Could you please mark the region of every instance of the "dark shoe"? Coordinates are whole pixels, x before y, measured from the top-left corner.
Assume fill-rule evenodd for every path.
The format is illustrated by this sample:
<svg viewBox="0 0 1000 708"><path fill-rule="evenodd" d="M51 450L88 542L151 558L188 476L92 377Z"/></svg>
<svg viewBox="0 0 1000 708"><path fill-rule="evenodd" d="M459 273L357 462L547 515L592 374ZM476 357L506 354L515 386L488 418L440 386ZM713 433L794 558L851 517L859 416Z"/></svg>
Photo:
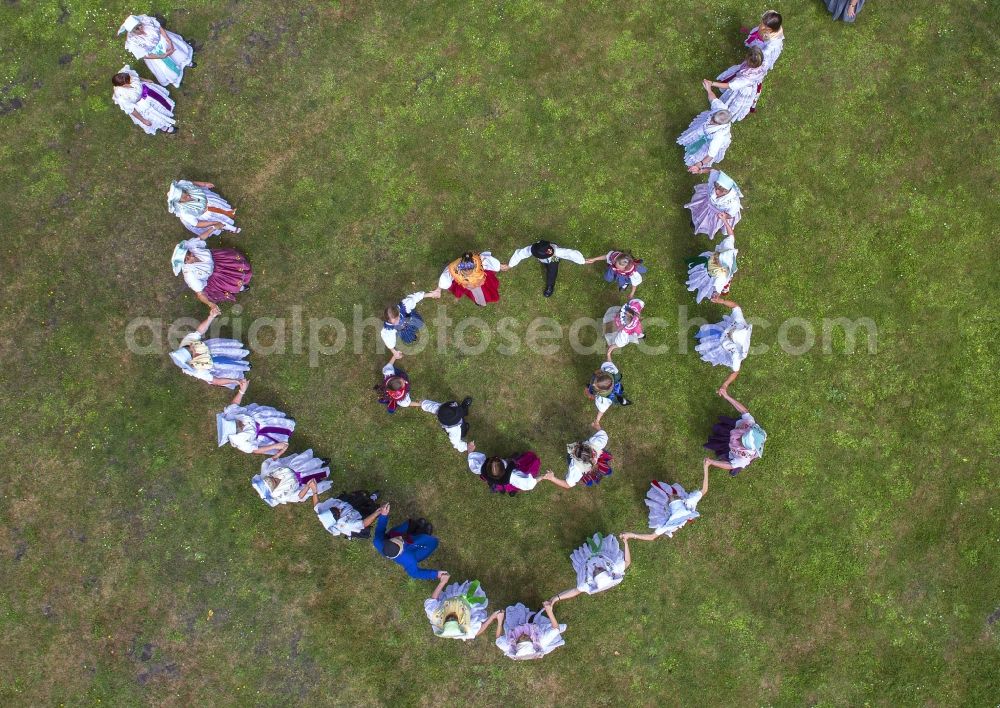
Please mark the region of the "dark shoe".
<svg viewBox="0 0 1000 708"><path fill-rule="evenodd" d="M546 297L550 297L553 293L553 288L549 287L551 288L546 288L543 292L543 296Z"/></svg>
<svg viewBox="0 0 1000 708"><path fill-rule="evenodd" d="M619 403L622 406L627 406L632 405L633 402L630 399L622 398Z"/></svg>
<svg viewBox="0 0 1000 708"><path fill-rule="evenodd" d="M461 403L461 407L466 408L467 408L471 406L473 402L473 398L471 397L465 397Z"/></svg>
<svg viewBox="0 0 1000 708"><path fill-rule="evenodd" d="M192 61L189 65L190 68L196 68L197 66L197 62Z"/></svg>

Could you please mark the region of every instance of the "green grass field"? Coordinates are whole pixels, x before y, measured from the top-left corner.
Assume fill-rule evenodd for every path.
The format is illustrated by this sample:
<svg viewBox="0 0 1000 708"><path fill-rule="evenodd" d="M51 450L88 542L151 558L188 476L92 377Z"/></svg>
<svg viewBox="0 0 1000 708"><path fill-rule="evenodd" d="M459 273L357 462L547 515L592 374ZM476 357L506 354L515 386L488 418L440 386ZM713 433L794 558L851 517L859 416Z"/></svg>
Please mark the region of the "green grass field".
<svg viewBox="0 0 1000 708"><path fill-rule="evenodd" d="M542 236L593 255L624 245L646 259L650 270L639 294L668 327L649 332L670 351L651 357L631 347L615 355L637 404L606 416L617 473L596 489L540 489L514 498L487 494L427 415L409 410L388 419L369 390L387 356L373 331L311 367L308 345L255 356L248 400L280 406L299 421L292 445L334 458L335 490L377 487L393 502L393 518L426 515L443 541L434 564L483 582L493 606L540 601L575 582L567 556L587 533L645 529L644 493L652 477L697 485L704 437L726 404L713 393L727 373L678 350L678 310L718 320L718 305L696 306L684 287L684 258L706 249L682 208L698 179L685 173L675 138L705 103L699 83L739 60L740 28L767 7L744 0L421 2L198 0L133 6L117 0L4 0L0 5L0 414L2 554L0 558L0 703L7 705L862 705L996 705L1000 697L1000 574L996 404L998 100L1000 6L994 1L871 0L854 27L832 22L820 0L785 1L786 48L767 81L758 114L738 125L723 168L741 184L747 209L737 232L742 267L731 294L760 325L754 341L770 348L750 358L733 389L769 431L767 455L737 479L716 471L699 521L669 541L635 545L633 567L619 589L557 606L568 644L541 662L511 663L485 637L469 645L433 639L421 606L433 586L413 581L366 544L329 538L306 504L267 509L248 484L261 459L214 447L214 416L230 395L179 374L164 354L133 354L125 347L125 326L136 318L202 317L205 309L168 269L171 247L187 233L164 206L170 179L211 180L240 211L242 234L222 240L247 252L257 273L237 319L244 331L258 317L352 319L355 305L367 316L415 288L431 288L443 264L468 247L508 254ZM560 474L562 445L586 434L594 411L580 392L601 357L571 352L503 354L494 339L479 356L429 349L403 360L419 397L475 397L472 437L489 452L532 446ZM179 135L145 136L111 101L110 76L129 59L114 31L128 12L158 13L196 46L198 63L176 91ZM502 277L502 302L487 309L442 298L449 317L480 316L492 327L508 316L522 337L532 317L598 317L619 298L593 268L564 265L555 297L543 300L538 266L528 262ZM875 354L837 334L823 351L822 321L870 317L879 329ZM779 323L798 317L818 332L817 346L798 356L777 348Z"/></svg>

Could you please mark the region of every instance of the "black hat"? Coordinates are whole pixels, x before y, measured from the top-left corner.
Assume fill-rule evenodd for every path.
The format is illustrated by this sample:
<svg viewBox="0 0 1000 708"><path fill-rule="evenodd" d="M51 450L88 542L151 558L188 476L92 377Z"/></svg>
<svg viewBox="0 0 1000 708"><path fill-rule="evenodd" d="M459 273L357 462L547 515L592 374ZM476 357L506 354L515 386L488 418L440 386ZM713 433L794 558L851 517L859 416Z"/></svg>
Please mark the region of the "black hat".
<svg viewBox="0 0 1000 708"><path fill-rule="evenodd" d="M531 245L531 253L533 257L541 259L548 258L554 255L554 245L548 241L544 240L539 240Z"/></svg>
<svg viewBox="0 0 1000 708"><path fill-rule="evenodd" d="M463 413L462 409L456 401L451 401L441 404L437 412L437 417L440 424L446 427L450 427L461 423L463 419Z"/></svg>

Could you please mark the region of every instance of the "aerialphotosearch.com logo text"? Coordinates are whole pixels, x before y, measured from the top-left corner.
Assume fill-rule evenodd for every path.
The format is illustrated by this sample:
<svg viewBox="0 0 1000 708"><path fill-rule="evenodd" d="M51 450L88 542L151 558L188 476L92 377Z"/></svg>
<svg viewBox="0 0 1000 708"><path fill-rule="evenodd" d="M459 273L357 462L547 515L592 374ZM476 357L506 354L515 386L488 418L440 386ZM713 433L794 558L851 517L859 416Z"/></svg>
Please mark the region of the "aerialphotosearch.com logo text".
<svg viewBox="0 0 1000 708"><path fill-rule="evenodd" d="M577 355L593 355L606 351L605 326L600 318L579 317L567 323L548 317L503 317L491 323L475 315L452 318L445 307L438 305L432 318L425 313L426 326L414 344L404 345L407 353L419 353L431 347L441 352L450 351L473 357L494 348L500 355L512 356L527 352L550 357L568 348ZM205 336L238 339L256 356L306 353L310 367L319 366L323 358L340 354L350 346L350 351L360 356L369 342L378 342L383 322L356 303L349 321L336 317L303 317L303 307L292 306L287 317L267 316L244 321L240 305L233 306L229 314L217 318ZM793 317L776 324L764 318L750 318L754 331L750 356L763 354L775 346L787 355L800 356L814 351L818 345L822 353L854 354L862 340L868 354L877 354L877 326L872 318L823 317L818 324L801 317ZM696 344L694 333L709 320L701 316L690 317L688 305L680 305L674 319L648 315L642 318L644 337L634 345L644 354L656 356L674 351L686 355ZM131 320L124 329L125 343L131 353L141 355L162 355L178 346L181 339L200 324L196 318L163 319L142 317ZM760 340L771 338L771 332L776 332L773 345Z"/></svg>

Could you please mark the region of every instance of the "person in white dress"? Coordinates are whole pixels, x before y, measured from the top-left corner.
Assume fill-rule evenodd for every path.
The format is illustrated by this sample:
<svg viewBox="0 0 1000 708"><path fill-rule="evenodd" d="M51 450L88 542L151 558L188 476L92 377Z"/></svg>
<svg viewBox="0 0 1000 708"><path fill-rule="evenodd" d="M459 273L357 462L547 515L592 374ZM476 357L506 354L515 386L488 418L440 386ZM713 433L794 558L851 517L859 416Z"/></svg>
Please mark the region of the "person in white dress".
<svg viewBox="0 0 1000 708"><path fill-rule="evenodd" d="M760 24L749 33L744 43L745 47L757 47L763 52L763 66L767 73L773 68L783 49L784 34L782 16L774 10L769 10L762 15Z"/></svg>
<svg viewBox="0 0 1000 708"><path fill-rule="evenodd" d="M126 65L112 77L113 93L113 101L140 127L148 134L153 135L158 131L172 133L176 131L176 122L173 115L175 103L170 97L168 90L151 81L141 79L135 71Z"/></svg>
<svg viewBox="0 0 1000 708"><path fill-rule="evenodd" d="M572 564L577 576L576 586L553 596L550 600L551 605L584 594L592 595L614 587L621 583L627 570L631 563L631 557L627 539L623 550L618 537L614 535L605 536L596 532L593 537L587 539L583 545L575 550L571 555Z"/></svg>
<svg viewBox="0 0 1000 708"><path fill-rule="evenodd" d="M239 340L218 338L205 339L204 336L213 321L218 316L218 311L212 311L194 332L189 333L182 339L178 348L170 353L171 360L186 374L210 384L234 389L238 386L247 387L246 372L250 370L251 366L246 358L250 353Z"/></svg>
<svg viewBox="0 0 1000 708"><path fill-rule="evenodd" d="M611 361L612 353L616 350L632 343L636 343L644 337L640 313L644 307L644 301L637 299L632 299L621 306L612 306L606 312L603 319L605 338L608 345L606 356L607 360Z"/></svg>
<svg viewBox="0 0 1000 708"><path fill-rule="evenodd" d="M302 502L310 493L314 496L326 492L331 487L329 461L315 457L312 450L308 450L277 460L269 458L262 463L260 473L252 478L251 483L263 501L272 507L284 504Z"/></svg>
<svg viewBox="0 0 1000 708"><path fill-rule="evenodd" d="M175 180L170 185L167 198L168 211L178 217L186 229L203 239L220 234L223 230L238 234L241 230L235 226L234 218L236 210L224 199L213 190L215 185L211 183L185 180Z"/></svg>
<svg viewBox="0 0 1000 708"><path fill-rule="evenodd" d="M125 48L138 59L143 59L156 79L163 86L172 85L176 88L180 86L185 68L194 66L192 47L179 35L164 29L156 18L145 15L129 15L119 29L118 34L126 33Z"/></svg>
<svg viewBox="0 0 1000 708"><path fill-rule="evenodd" d="M533 612L522 603L509 606L496 617L497 625L495 643L505 656L513 660L530 660L539 659L565 644L562 634L566 631L567 626L556 621L551 601L544 601L543 611ZM488 621L484 628L489 626Z"/></svg>
<svg viewBox="0 0 1000 708"><path fill-rule="evenodd" d="M447 585L451 575L445 572L441 577L431 596L424 603L424 609L434 635L440 638L451 638L466 641L474 639L484 632L487 626L501 615L500 610L488 617L488 599L478 580Z"/></svg>
<svg viewBox="0 0 1000 708"><path fill-rule="evenodd" d="M733 122L741 121L750 114L759 97L758 88L767 72L763 65L763 51L758 47L749 47L745 60L741 64L731 67L717 77L715 81L704 79L703 84L710 93L713 88L723 89L723 93L719 98L730 111Z"/></svg>
<svg viewBox="0 0 1000 708"><path fill-rule="evenodd" d="M728 293L733 279L738 269L736 258L738 254L733 236L728 236L712 251L704 252L698 257L689 260L688 277L686 285L688 290L695 293L697 303L701 303L705 298L712 299Z"/></svg>
<svg viewBox="0 0 1000 708"><path fill-rule="evenodd" d="M418 340L418 331L425 326L423 319L416 310L417 305L425 298L437 299L441 298L441 288L429 292L419 291L409 294L402 300L394 305L387 306L383 314L383 326L380 331L380 335L383 342L395 358L400 358L404 355L396 348L398 339L409 345Z"/></svg>
<svg viewBox="0 0 1000 708"><path fill-rule="evenodd" d="M581 251L563 248L546 240L540 240L532 244L516 250L511 257L503 270L508 270L513 268L525 259L533 257L542 265L545 273L545 287L543 291L543 297L550 297L553 293L558 274L560 260L566 260L581 265L587 262Z"/></svg>
<svg viewBox="0 0 1000 708"><path fill-rule="evenodd" d="M709 178L707 182L695 186L692 200L683 206L691 211L691 222L695 234L705 234L712 240L719 231L732 235L741 218L742 201L743 194L733 179L723 172L713 169L709 174Z"/></svg>
<svg viewBox="0 0 1000 708"><path fill-rule="evenodd" d="M371 535L371 527L382 513L388 513L388 505L378 505L379 492L357 491L344 493L322 502L319 501L318 493L313 493L313 505L318 519L326 530L334 537L342 537L348 540L356 538L368 539Z"/></svg>
<svg viewBox="0 0 1000 708"><path fill-rule="evenodd" d="M609 441L609 436L603 429L599 429L596 433L586 440L571 443L566 446L567 458L567 471L565 480L558 479L551 470L547 470L545 477L555 485L567 489L572 488L582 481L587 487L599 484L603 478L612 474L610 463L613 458L605 449Z"/></svg>
<svg viewBox="0 0 1000 708"><path fill-rule="evenodd" d="M282 412L270 406L263 406L253 403L243 406L241 404L246 387L242 385L229 406L216 416L217 428L217 441L219 448L227 444L236 449L249 454L271 455L277 461L288 448L288 441L295 428L295 421Z"/></svg>
<svg viewBox="0 0 1000 708"><path fill-rule="evenodd" d="M692 522L700 516L697 510L697 505L708 492L709 484L708 466L704 466L702 488L690 492L686 491L679 483L669 484L659 481L653 481L645 499L649 512L648 526L654 531L646 534L627 532L620 534L624 543L629 540L652 541L662 537L672 538L673 534L688 523Z"/></svg>
<svg viewBox="0 0 1000 708"><path fill-rule="evenodd" d="M732 115L724 103L715 96L710 87L705 87L710 109L695 117L689 126L677 139L677 143L685 148L684 160L689 172L697 174L710 171L711 166L723 160L732 140L731 133Z"/></svg>
<svg viewBox="0 0 1000 708"><path fill-rule="evenodd" d="M703 360L712 364L728 366L732 371L719 390L720 393L726 391L739 375L742 361L747 357L750 348L752 325L745 319L741 307L735 302L716 296L711 301L731 308L731 314L724 316L722 322L703 325L695 335L699 342L695 349Z"/></svg>

